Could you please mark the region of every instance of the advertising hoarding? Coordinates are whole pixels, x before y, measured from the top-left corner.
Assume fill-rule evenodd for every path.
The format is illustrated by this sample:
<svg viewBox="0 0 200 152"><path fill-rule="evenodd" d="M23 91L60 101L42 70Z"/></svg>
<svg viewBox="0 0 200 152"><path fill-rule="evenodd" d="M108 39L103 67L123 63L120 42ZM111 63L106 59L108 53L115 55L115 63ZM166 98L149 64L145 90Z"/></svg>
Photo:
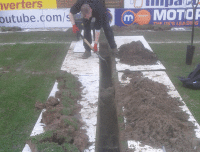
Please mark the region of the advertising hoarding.
<svg viewBox="0 0 200 152"><path fill-rule="evenodd" d="M22 10L6 11L2 11L0 15L0 25L3 26L10 27L17 26L23 28L36 28L55 27L70 27L71 25L68 14L69 14L69 9L54 9L50 10L46 9L48 10Z"/></svg>
<svg viewBox="0 0 200 152"><path fill-rule="evenodd" d="M1 0L0 5L0 11L11 10L19 10L36 9L54 9L59 8L57 9L67 8L71 8L72 6L77 0ZM124 2L123 0L106 0L105 3L106 7L109 8L123 8Z"/></svg>
<svg viewBox="0 0 200 152"><path fill-rule="evenodd" d="M1 0L0 5L0 9L1 11L12 10L22 10L39 9L53 9L57 8L57 4L56 0Z"/></svg>
<svg viewBox="0 0 200 152"><path fill-rule="evenodd" d="M156 8L190 8L192 7L192 3L195 4L197 4L198 0L124 0L124 8L132 8L136 9L143 8L141 9ZM200 7L199 5L198 7Z"/></svg>
<svg viewBox="0 0 200 152"><path fill-rule="evenodd" d="M25 10L1 11L0 16L0 26L4 26L9 27L17 26L23 28L38 28L57 27L72 27L69 17L70 8L65 8L67 9L52 9L34 10L35 9L29 10ZM115 23L115 17L114 12L115 14L115 9L109 8L110 25L114 25Z"/></svg>
<svg viewBox="0 0 200 152"><path fill-rule="evenodd" d="M191 8L186 9L182 8L169 8L165 9L161 8L156 8L152 9L116 9L115 16L115 25L120 26L125 26L133 24L137 24L141 25L146 24L153 24L153 25L157 24L175 26L190 26L192 25L193 13L193 9ZM196 12L195 22L195 26L199 26L200 14L200 9L197 9Z"/></svg>
<svg viewBox="0 0 200 152"><path fill-rule="evenodd" d="M192 21L193 15L192 2L197 4L197 0L136 0L124 0L124 6L127 8L109 8L110 12L111 20L111 25L126 26L126 25L137 24L141 25L146 24L165 24L173 26L192 26ZM1 12L0 10L0 26L6 26L10 27L14 26L18 26L22 28L34 28L57 27L71 27L68 14L70 8L63 8L57 9L59 4L64 4L60 2L64 0L45 0L37 1L15 0L2 0L0 3ZM195 26L199 26L200 9L200 5L196 9ZM69 3L69 0L64 1Z"/></svg>

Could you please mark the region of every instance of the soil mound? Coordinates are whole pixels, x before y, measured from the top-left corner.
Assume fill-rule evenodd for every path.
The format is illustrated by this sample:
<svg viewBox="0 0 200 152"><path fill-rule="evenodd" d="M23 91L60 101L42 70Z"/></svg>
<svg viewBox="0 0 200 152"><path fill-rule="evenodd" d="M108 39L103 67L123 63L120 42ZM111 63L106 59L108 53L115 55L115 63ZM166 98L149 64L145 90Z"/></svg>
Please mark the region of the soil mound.
<svg viewBox="0 0 200 152"><path fill-rule="evenodd" d="M127 118L127 122L125 126L122 126L126 129L121 132L121 136L125 141L130 140L141 141L142 144L149 145L155 148L161 148L164 146L167 152L195 152L200 151L200 141L195 136L194 127L193 123L189 122L188 121L189 116L178 107L184 104L179 100L168 95L167 92L168 90L166 86L157 82L153 82L153 81L147 78L142 77L141 73L136 72L132 74L128 73L124 78L128 76L132 78L129 84L123 87L121 85L120 88L117 92L117 99L120 110L123 106L125 110L122 115ZM130 149L126 151L131 151Z"/></svg>
<svg viewBox="0 0 200 152"><path fill-rule="evenodd" d="M86 134L85 130L81 129L83 123L79 112L82 106L77 103L81 96L81 86L80 82L78 82L77 78L72 75L64 73L57 78L59 91L57 91L55 97L49 97L45 103L36 102L35 107L38 111L46 107L46 111L42 113L42 118L41 122L45 124L44 131L45 129L45 133L35 136L28 141L27 142L31 148L33 152L39 150L40 147L49 146L47 145L54 146L54 151L56 147L61 149L64 151L84 151L89 145L88 137ZM71 85L67 85L67 81L69 81Z"/></svg>
<svg viewBox="0 0 200 152"><path fill-rule="evenodd" d="M136 41L138 42L133 41L133 42L126 44L120 46L119 48L119 52L117 56L120 60L121 64L122 63L128 64L133 66L136 65L149 65L156 64L157 60L158 60L155 54L149 50L145 48L141 41Z"/></svg>

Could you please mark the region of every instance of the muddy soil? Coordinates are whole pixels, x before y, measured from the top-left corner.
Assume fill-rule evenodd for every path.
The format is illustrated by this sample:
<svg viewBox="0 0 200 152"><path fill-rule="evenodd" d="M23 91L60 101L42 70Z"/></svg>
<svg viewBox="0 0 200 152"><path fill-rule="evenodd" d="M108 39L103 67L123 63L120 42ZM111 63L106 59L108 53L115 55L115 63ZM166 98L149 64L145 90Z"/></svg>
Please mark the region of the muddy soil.
<svg viewBox="0 0 200 152"><path fill-rule="evenodd" d="M141 141L142 144L149 145L155 148L160 148L161 150L164 145L167 152L195 152L200 151L200 141L195 137L194 126L192 122L188 122L189 115L183 112L179 106L181 106L184 104L177 99L170 97L167 93L168 90L166 86L157 82L154 82L151 80L142 76L142 73L138 72L130 73L132 72L125 72L123 78L129 77L132 78L129 85L123 86L118 86L116 97L118 106L118 111L122 111L120 114L126 117L127 121L126 125L120 122L120 128L122 128L120 135L121 140L125 141L130 140ZM133 150L123 149L123 151L135 151ZM122 107L124 107L124 111L123 112Z"/></svg>
<svg viewBox="0 0 200 152"><path fill-rule="evenodd" d="M200 140L196 138L194 131L195 127L193 123L188 121L189 116L180 108L183 104L179 99L173 98L167 94L168 90L166 86L157 82L155 82L147 78L143 77L142 72L130 72L129 70L125 70L122 79L131 78L130 84L124 86L118 85L115 88L116 96L115 96L119 115L118 118L121 116L125 117L127 121L125 125L124 122L119 123L120 133L120 140L123 141L131 140L140 141L142 144L151 146L155 148L160 148L161 150L164 145L167 152L200 152ZM154 53L144 48L144 47L140 41L122 45L119 49L119 54L120 62L125 63L131 65L149 65L156 64L157 58ZM124 152L128 152L135 151L134 149L130 150L121 144L122 150Z"/></svg>
<svg viewBox="0 0 200 152"><path fill-rule="evenodd" d="M136 72L133 73L127 70L126 70L123 77L125 80L128 76L132 78L131 83L125 86L115 85L115 101L117 105L118 117L125 116L127 120L126 126L122 121L119 126L120 134L119 142L123 141L132 140L140 141L145 145L149 145L155 148L162 148L163 145L167 152L200 152L200 141L195 137L194 126L191 122L188 122L188 115L179 108L183 104L178 99L172 98L167 94L168 89L162 84L154 82L149 79L142 76L142 73ZM51 98L51 100L46 102L45 104L37 103L36 108L47 108L47 110L44 114L42 121L46 124L45 130L57 130L53 136L47 139L49 141L54 141L60 144L64 141L61 135L65 135L69 137L67 142L76 145L82 152L89 144L88 139L83 130L80 129L82 123L78 114L80 107L78 104L68 109L72 113L68 116L66 116L60 111L63 111L62 95L67 86L61 85L55 99ZM145 49L139 40L138 42L132 42L126 46L122 46L119 50L119 57L121 62L132 65L140 65L155 64L157 60L156 56L150 51ZM103 102L105 97L111 98L113 94L113 88L107 83L100 85L105 89L100 90L102 94L100 98ZM136 150L126 149L121 143L122 152L131 152ZM106 108L108 103L101 102L100 106L102 109ZM114 140L110 139L106 137L108 143L114 144ZM69 92L65 90L69 97L77 101L77 98L73 98ZM78 126L68 125L74 123L74 121L78 122ZM111 120L106 119L102 119L107 122ZM62 81L62 78L58 78L58 81ZM109 109L105 112L109 113ZM124 112L121 108L124 107ZM107 58L107 55L103 56ZM106 132L107 130L103 128ZM102 134L103 139L104 134Z"/></svg>
<svg viewBox="0 0 200 152"><path fill-rule="evenodd" d="M81 107L77 102L81 97L81 86L80 81L79 83L77 79L76 86L76 92L78 92L78 95L74 96L67 87L65 82L68 81L63 77L58 77L57 79L58 83L60 83L59 87L59 91L57 92L56 93L55 97L49 97L47 101L43 104L38 102L37 101L35 105L36 109L42 109L46 108L46 111L43 113L42 118L42 123L45 123L46 126L44 127L45 131L53 131L53 136L47 138L40 141L40 143L47 142L53 142L58 144L59 145L66 143L74 145L78 148L80 152L84 151L89 145L88 141L88 137L86 134L85 130L82 130L81 127L83 124L82 120L81 122L81 117L79 113Z"/></svg>
<svg viewBox="0 0 200 152"><path fill-rule="evenodd" d="M121 64L122 63L128 64L133 66L138 65L149 65L156 64L156 63L158 60L155 54L151 51L145 48L141 41L136 41L138 42L133 41L133 42L126 44L120 46L119 48L119 52L117 56L120 60Z"/></svg>

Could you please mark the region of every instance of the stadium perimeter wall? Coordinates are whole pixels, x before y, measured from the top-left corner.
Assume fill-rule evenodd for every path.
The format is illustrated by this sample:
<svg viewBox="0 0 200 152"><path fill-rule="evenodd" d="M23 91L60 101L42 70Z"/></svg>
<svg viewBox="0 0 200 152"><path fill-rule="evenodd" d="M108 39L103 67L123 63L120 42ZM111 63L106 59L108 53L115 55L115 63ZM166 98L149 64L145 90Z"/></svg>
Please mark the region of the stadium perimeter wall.
<svg viewBox="0 0 200 152"><path fill-rule="evenodd" d="M136 24L142 25L145 24L158 24L174 26L191 26L193 18L193 4L196 4L198 0L105 0L105 4L108 9L109 13L111 27L112 25L125 26ZM70 8L77 0L34 0L30 1L26 0L1 0L0 5L0 26L4 26L9 27L17 26L23 28L40 28L63 27L71 27L71 25L68 14L69 14ZM200 5L198 5L195 14L195 26L200 26Z"/></svg>

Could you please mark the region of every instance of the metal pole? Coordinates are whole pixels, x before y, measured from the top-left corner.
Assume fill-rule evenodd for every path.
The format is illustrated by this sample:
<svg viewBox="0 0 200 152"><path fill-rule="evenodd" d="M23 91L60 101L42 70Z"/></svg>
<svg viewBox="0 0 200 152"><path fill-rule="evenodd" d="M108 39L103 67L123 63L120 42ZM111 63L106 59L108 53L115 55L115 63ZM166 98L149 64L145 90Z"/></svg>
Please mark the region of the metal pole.
<svg viewBox="0 0 200 152"><path fill-rule="evenodd" d="M191 41L191 46L193 46L194 32L194 25L196 13L196 9L199 3L199 0L198 1L198 3L197 1L195 8L194 5L193 0L190 1L192 1L193 13L193 21L192 28Z"/></svg>

